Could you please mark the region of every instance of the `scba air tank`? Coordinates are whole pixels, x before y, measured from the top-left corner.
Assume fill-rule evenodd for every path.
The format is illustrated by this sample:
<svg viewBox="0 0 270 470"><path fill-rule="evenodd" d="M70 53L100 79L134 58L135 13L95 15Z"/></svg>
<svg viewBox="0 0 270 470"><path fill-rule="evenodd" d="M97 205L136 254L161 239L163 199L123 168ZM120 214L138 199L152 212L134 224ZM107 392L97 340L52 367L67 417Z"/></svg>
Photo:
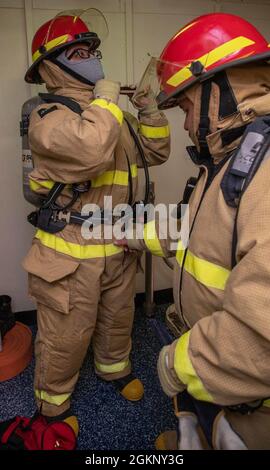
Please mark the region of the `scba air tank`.
<svg viewBox="0 0 270 470"><path fill-rule="evenodd" d="M42 99L38 96L36 96L26 101L23 105L22 109L20 127L20 133L22 140L22 158L23 180L23 190L24 198L31 204L37 207L40 206L43 199L38 195L33 192L30 187L29 174L34 170L34 164L30 147L29 142L28 135L29 123L31 112L38 106L42 103Z"/></svg>

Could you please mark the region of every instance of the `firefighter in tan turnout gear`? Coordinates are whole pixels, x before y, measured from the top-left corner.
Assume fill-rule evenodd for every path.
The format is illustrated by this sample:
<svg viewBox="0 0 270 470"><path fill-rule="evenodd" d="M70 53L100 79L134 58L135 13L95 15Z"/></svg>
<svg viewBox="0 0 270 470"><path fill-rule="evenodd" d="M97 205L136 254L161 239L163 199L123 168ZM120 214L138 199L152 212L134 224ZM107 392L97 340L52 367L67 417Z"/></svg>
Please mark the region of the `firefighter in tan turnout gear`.
<svg viewBox="0 0 270 470"><path fill-rule="evenodd" d="M25 78L28 83L45 83L49 94L41 96L44 102L33 111L30 118L29 140L34 162L34 169L30 174L30 187L37 194L47 196L49 191L56 207L60 207L57 224L68 221L63 230L54 232L52 216L46 229L46 215L36 223L37 227L32 246L22 265L29 274L29 293L37 301L38 331L35 347L36 363L34 387L38 408L45 417L63 417L69 414L70 398L78 378L79 372L91 339L93 346L96 375L107 381L112 381L125 399L138 402L143 396L144 390L141 381L133 375L129 358L131 347L131 333L133 321L135 280L138 258L137 253L125 253L122 247L116 247L111 239L105 237L106 224L101 216L95 227L101 229L101 238L92 238L83 235L82 228L78 221L83 209L89 205L104 209L104 198L111 196L113 209L117 204L135 204L137 191L137 168L142 166L140 155L122 111L118 105L120 83L104 79L99 49L100 39L96 33L88 28L82 17L63 14L41 26L32 40L33 64L27 72ZM159 165L166 161L169 155L169 128L164 114L158 110L156 104L150 102L139 109L138 122L134 117L132 124L140 141L148 165ZM63 183L59 194L55 182ZM58 196L56 200L53 194L54 189Z"/></svg>
<svg viewBox="0 0 270 470"><path fill-rule="evenodd" d="M269 146L270 118L270 67L268 63L270 52L267 42L251 24L234 15L215 13L196 18L183 28L169 41L156 64L161 90L157 98L160 109L178 106L184 111L186 118L184 127L195 145L187 150L199 169L199 176L189 201L189 242L186 248L182 240L178 241L177 249L173 248L174 234L169 234L164 239L158 222L152 219L144 228L144 239L127 241L130 248L150 251L164 257L176 255L176 265L174 275L174 298L176 309L182 324L182 335L170 345L162 348L158 362L158 373L163 390L170 397L179 397L177 415L179 419L178 448L202 448L203 444L197 431L198 414L181 410L181 395L185 389L192 398L212 410L212 404L220 405L220 411L212 424L212 446L217 449L270 449L270 376L269 372L270 332L269 314L270 296L270 266L269 262L270 242ZM172 448L172 434L164 432L157 440L157 448ZM118 246L126 243L120 240Z"/></svg>

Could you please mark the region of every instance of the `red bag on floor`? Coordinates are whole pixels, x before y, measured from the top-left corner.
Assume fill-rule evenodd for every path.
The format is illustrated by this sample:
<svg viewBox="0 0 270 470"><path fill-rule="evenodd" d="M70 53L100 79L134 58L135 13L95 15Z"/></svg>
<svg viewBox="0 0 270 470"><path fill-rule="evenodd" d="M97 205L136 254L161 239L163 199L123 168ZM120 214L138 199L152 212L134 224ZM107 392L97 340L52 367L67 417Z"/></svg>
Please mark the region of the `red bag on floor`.
<svg viewBox="0 0 270 470"><path fill-rule="evenodd" d="M31 418L27 418L18 416L10 420L0 424L0 449L15 450L74 450L76 447L76 436L72 428L68 424L63 421L58 421L48 422L44 416L38 414Z"/></svg>

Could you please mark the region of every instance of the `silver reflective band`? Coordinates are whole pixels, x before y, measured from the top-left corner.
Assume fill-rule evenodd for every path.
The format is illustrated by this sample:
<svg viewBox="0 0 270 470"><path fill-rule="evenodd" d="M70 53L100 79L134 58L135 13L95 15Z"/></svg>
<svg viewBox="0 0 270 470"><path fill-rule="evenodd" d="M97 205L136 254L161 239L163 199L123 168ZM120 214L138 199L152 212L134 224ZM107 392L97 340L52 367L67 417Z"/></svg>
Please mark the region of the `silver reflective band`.
<svg viewBox="0 0 270 470"><path fill-rule="evenodd" d="M232 170L236 170L237 174L241 173L242 176L246 176L248 174L252 164L257 155L262 144L264 140L264 136L262 134L255 132L248 132L241 145L238 151L233 164Z"/></svg>

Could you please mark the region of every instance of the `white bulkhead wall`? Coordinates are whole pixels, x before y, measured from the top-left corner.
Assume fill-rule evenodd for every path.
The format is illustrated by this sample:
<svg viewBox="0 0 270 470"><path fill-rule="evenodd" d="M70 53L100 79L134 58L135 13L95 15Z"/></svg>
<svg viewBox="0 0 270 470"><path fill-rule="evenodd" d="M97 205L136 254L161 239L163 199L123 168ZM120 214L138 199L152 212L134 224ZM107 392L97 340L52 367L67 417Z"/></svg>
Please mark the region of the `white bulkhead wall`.
<svg viewBox="0 0 270 470"><path fill-rule="evenodd" d="M96 1L76 0L0 0L0 184L0 293L12 296L14 312L36 308L27 295L27 276L21 266L21 262L31 244L34 230L26 220L26 216L33 208L24 200L22 190L21 143L19 130L21 103L43 89L25 84L23 78L31 57L31 42L33 34L40 25L60 11L68 9L94 7L100 9L106 17L109 25L109 36L102 46L104 70L108 79L119 80L123 84L136 83L140 78L149 60L149 55L159 55L169 38L186 23L196 16L210 12L219 11L237 14L252 22L269 40L270 0L238 0L225 1L198 0L192 1L164 0L100 0ZM184 147L190 143L186 134L182 129L184 117L178 109L166 111L171 126L172 146L171 158L164 166L149 169L151 178L155 183L156 193L156 202L174 203L180 201L186 180L189 176L196 175L197 171L189 160ZM171 287L172 273L162 260L154 259L154 280L155 290ZM144 289L144 276L140 273L137 277L137 291L141 293ZM123 108L135 113L125 97L121 97L120 104ZM143 172L139 173L143 183Z"/></svg>

